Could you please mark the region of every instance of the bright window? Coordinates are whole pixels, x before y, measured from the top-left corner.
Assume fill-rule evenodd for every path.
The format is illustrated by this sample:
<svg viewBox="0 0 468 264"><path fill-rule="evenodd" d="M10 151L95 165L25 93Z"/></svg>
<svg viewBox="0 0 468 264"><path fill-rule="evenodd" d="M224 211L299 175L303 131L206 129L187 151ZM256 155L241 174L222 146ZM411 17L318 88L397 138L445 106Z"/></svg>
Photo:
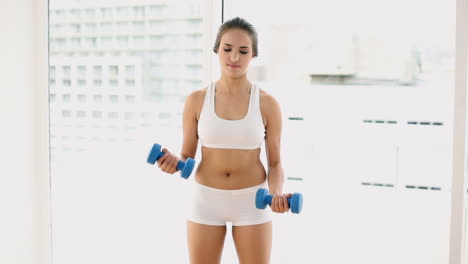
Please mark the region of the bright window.
<svg viewBox="0 0 468 264"><path fill-rule="evenodd" d="M202 54L202 31L197 29L197 38L187 42L182 41L186 35L194 33L193 28L201 29L203 21L202 15L166 11L174 8L171 1L156 4L152 1L103 1L70 1L50 0L50 110L52 202L53 262L58 264L79 263L161 263L162 258L172 263L187 263L186 251L180 252L181 245L185 238L183 231L184 222L183 209L174 211L176 204L167 203L176 193L171 191L179 182L171 176L162 174L157 168L146 163L146 157L153 143L162 143L176 152L180 151L181 115L184 100L191 91L202 88L202 74L191 71L191 83L183 82L185 66L203 68L202 56L184 57L184 51L189 48L193 54ZM181 65L175 66L161 59L169 53ZM191 1L190 5L197 10L203 10L203 1ZM192 19L192 28L184 27L182 21L188 17ZM176 192L184 192L183 186ZM169 211L176 212L171 217Z"/></svg>

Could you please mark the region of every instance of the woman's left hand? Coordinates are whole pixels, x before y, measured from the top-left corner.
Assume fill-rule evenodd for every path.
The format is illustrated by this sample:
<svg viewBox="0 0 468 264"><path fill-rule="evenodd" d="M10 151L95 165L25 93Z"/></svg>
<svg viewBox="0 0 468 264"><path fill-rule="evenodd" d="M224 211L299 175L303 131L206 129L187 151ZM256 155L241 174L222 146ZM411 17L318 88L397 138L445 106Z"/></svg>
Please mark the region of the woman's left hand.
<svg viewBox="0 0 468 264"><path fill-rule="evenodd" d="M292 194L290 193L286 194L280 195L273 195L273 198L271 204L271 208L273 212L277 213L281 213L288 212L290 208L289 207L287 198L292 197Z"/></svg>

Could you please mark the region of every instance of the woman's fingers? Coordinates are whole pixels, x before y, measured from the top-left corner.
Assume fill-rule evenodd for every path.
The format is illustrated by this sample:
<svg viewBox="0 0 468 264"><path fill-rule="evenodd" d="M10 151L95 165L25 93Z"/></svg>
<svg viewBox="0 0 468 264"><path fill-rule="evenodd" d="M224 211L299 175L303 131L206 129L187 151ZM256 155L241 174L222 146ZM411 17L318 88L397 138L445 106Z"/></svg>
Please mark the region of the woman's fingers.
<svg viewBox="0 0 468 264"><path fill-rule="evenodd" d="M174 173L175 171L177 161L177 157L171 154L167 154L168 156L166 160L163 165L163 171L169 173Z"/></svg>
<svg viewBox="0 0 468 264"><path fill-rule="evenodd" d="M170 168L170 173L175 173L177 171L177 167L179 159L174 155L172 155L173 160Z"/></svg>
<svg viewBox="0 0 468 264"><path fill-rule="evenodd" d="M272 211L277 213L281 213L280 204L280 200L278 195L274 195L273 197L272 204L272 208L271 206Z"/></svg>
<svg viewBox="0 0 468 264"><path fill-rule="evenodd" d="M289 211L289 207L288 203L287 198L293 196L289 194L286 195L274 195L273 198L271 205L271 208L273 212L279 213L283 213Z"/></svg>
<svg viewBox="0 0 468 264"><path fill-rule="evenodd" d="M289 210L288 200L287 199L286 195L283 194L282 199L282 206L283 212L285 212Z"/></svg>
<svg viewBox="0 0 468 264"><path fill-rule="evenodd" d="M168 157L167 153L168 154L172 154L165 148L163 148L162 151L165 154L160 158L158 159L157 163L159 168L161 168L165 161Z"/></svg>
<svg viewBox="0 0 468 264"><path fill-rule="evenodd" d="M273 195L273 198L271 204L271 208L273 212L279 212L278 199L277 195Z"/></svg>
<svg viewBox="0 0 468 264"><path fill-rule="evenodd" d="M167 158L168 155L166 154L164 155L157 160L157 164L159 168L162 168L162 166Z"/></svg>
<svg viewBox="0 0 468 264"><path fill-rule="evenodd" d="M158 167L164 172L169 173L171 174L176 172L177 170L177 166L179 159L168 150L164 148L163 147L162 152L165 154L159 159L158 160Z"/></svg>
<svg viewBox="0 0 468 264"><path fill-rule="evenodd" d="M285 200L283 196L281 195L282 196L278 196L278 203L280 212L283 213L285 212L285 208L286 208L284 203L284 199ZM287 200L286 203L287 205Z"/></svg>

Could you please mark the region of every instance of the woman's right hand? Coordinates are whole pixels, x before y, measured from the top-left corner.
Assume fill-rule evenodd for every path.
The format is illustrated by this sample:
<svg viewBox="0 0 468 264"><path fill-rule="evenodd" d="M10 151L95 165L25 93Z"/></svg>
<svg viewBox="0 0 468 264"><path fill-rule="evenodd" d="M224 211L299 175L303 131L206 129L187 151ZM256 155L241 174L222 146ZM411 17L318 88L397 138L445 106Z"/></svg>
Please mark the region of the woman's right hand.
<svg viewBox="0 0 468 264"><path fill-rule="evenodd" d="M168 150L165 148L163 148L162 151L165 154L160 158L159 158L157 162L158 166L162 171L170 174L174 174L177 170L177 166L179 159Z"/></svg>

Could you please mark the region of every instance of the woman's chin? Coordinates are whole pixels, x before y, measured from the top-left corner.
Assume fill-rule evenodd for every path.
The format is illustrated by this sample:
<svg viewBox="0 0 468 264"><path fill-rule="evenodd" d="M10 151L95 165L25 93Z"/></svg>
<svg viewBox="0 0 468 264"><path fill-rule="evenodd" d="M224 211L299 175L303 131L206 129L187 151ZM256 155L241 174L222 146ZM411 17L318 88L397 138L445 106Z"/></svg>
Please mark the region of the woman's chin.
<svg viewBox="0 0 468 264"><path fill-rule="evenodd" d="M236 79L244 77L246 73L244 72L238 72L226 71L225 70L224 75L227 77L231 78Z"/></svg>

